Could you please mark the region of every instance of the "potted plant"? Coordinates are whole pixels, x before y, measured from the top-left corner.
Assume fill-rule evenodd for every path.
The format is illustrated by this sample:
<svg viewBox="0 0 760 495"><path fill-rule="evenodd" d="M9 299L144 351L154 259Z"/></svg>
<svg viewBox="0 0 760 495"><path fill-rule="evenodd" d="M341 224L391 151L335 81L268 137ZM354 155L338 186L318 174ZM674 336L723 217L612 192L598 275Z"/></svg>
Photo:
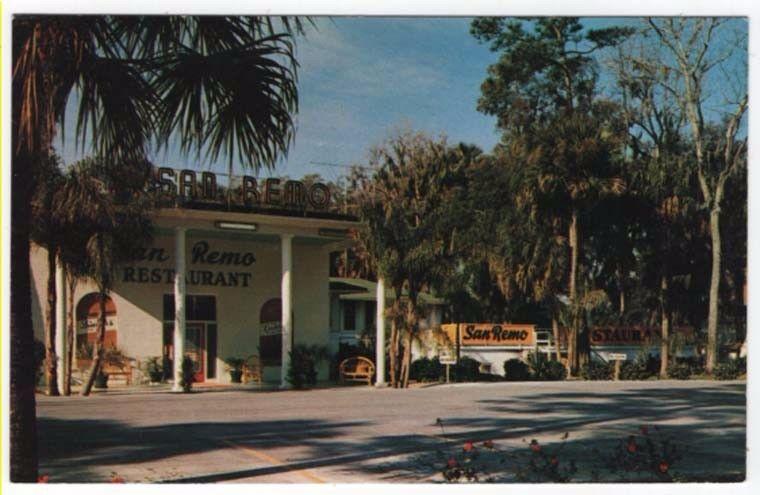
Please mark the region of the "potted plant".
<svg viewBox="0 0 760 495"><path fill-rule="evenodd" d="M148 358L145 364L145 371L149 377L150 383L159 383L163 380L164 374L163 366L161 360L163 358L156 356Z"/></svg>
<svg viewBox="0 0 760 495"><path fill-rule="evenodd" d="M242 373L243 375L243 366L245 362L244 358L234 357L229 357L225 359L226 369L229 372L232 383L241 383Z"/></svg>
<svg viewBox="0 0 760 495"><path fill-rule="evenodd" d="M101 370L99 370L95 377L94 384L94 388L99 389L107 389L107 384L109 375Z"/></svg>
<svg viewBox="0 0 760 495"><path fill-rule="evenodd" d="M179 378L180 382L183 392L187 393L191 392L193 382L195 381L195 364L193 360L188 356L184 356L181 365L181 374Z"/></svg>

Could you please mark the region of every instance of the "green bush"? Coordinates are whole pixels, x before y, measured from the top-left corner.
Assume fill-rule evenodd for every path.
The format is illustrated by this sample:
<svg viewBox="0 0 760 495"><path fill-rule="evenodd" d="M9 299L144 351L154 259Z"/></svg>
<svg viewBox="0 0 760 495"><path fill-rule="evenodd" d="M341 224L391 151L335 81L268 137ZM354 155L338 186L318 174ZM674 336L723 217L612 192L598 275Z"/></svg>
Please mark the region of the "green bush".
<svg viewBox="0 0 760 495"><path fill-rule="evenodd" d="M181 368L180 385L182 388L183 392L187 393L191 391L192 385L195 380L195 364L193 360L188 356L184 356L181 364Z"/></svg>
<svg viewBox="0 0 760 495"><path fill-rule="evenodd" d="M164 372L162 360L163 358L159 356L148 357L144 364L144 371L149 377L150 383L158 383L162 381L164 377Z"/></svg>
<svg viewBox="0 0 760 495"><path fill-rule="evenodd" d="M692 367L688 363L682 362L674 361L670 362L667 369L668 377L672 379L683 380L689 379L692 373Z"/></svg>
<svg viewBox="0 0 760 495"><path fill-rule="evenodd" d="M454 380L460 382L477 381L481 379L481 375L479 371L480 364L476 359L465 356L460 358L458 363L452 368Z"/></svg>
<svg viewBox="0 0 760 495"><path fill-rule="evenodd" d="M659 359L645 353L642 353L637 356L635 360L623 363L620 370L620 380L647 380L659 374Z"/></svg>
<svg viewBox="0 0 760 495"><path fill-rule="evenodd" d="M230 374L230 378L232 383L241 383L241 379L243 372L243 367L245 363L245 359L240 357L236 357L228 357L224 360L226 367L226 371Z"/></svg>
<svg viewBox="0 0 760 495"><path fill-rule="evenodd" d="M550 360L547 354L543 353L534 352L528 355L528 363L532 377L532 379L540 381L555 381L564 380L566 376L566 367L557 361Z"/></svg>
<svg viewBox="0 0 760 495"><path fill-rule="evenodd" d="M504 375L507 381L526 381L530 379L530 370L528 365L520 359L512 358L504 362Z"/></svg>
<svg viewBox="0 0 760 495"><path fill-rule="evenodd" d="M410 379L423 382L432 382L439 381L445 372L444 365L441 364L438 357L431 359L424 357L411 362L410 371Z"/></svg>
<svg viewBox="0 0 760 495"><path fill-rule="evenodd" d="M308 386L312 386L316 385L318 372L317 367L321 361L328 359L328 354L327 350L324 346L314 345L296 344L290 352L290 362L287 374L287 381L296 389L302 389Z"/></svg>
<svg viewBox="0 0 760 495"><path fill-rule="evenodd" d="M744 361L744 372L746 372L746 362L742 359L732 359L716 365L713 371L713 377L718 380L735 380L743 373L742 368L742 361Z"/></svg>
<svg viewBox="0 0 760 495"><path fill-rule="evenodd" d="M605 380L609 380L613 379L614 367L613 363L606 362L598 360L591 360L587 365L580 370L580 377L585 380L598 381Z"/></svg>
<svg viewBox="0 0 760 495"><path fill-rule="evenodd" d="M565 379L567 375L567 370L565 366L559 361L552 360L547 362L548 363L544 380L551 381L560 381Z"/></svg>

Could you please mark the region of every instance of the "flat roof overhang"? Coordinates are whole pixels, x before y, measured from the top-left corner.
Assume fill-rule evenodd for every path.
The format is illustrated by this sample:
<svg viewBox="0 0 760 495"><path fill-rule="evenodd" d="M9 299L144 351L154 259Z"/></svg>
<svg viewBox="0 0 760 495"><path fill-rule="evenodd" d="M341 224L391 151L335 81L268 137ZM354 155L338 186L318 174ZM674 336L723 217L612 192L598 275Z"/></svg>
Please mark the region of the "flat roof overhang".
<svg viewBox="0 0 760 495"><path fill-rule="evenodd" d="M159 208L155 214L156 233L171 235L176 228L185 228L189 234L201 233L205 236L213 238L239 240L254 240L264 242L279 242L280 235L293 235L295 243L319 246L329 246L337 250L351 246L353 243L348 232L360 226L358 221L341 219L278 215L265 213L249 213L179 208ZM222 229L216 225L221 221L226 222L234 222L257 225L254 232Z"/></svg>

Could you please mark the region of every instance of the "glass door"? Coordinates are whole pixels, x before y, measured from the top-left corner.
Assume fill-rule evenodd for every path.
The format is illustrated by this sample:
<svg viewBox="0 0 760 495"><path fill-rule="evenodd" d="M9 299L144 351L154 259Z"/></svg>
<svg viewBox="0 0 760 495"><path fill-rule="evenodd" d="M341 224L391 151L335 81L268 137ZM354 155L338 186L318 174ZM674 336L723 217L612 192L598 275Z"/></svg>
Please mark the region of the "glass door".
<svg viewBox="0 0 760 495"><path fill-rule="evenodd" d="M190 357L194 363L195 374L194 377L196 382L203 382L205 379L204 367L205 327L204 323L187 323L186 327L185 350L184 348L185 355Z"/></svg>

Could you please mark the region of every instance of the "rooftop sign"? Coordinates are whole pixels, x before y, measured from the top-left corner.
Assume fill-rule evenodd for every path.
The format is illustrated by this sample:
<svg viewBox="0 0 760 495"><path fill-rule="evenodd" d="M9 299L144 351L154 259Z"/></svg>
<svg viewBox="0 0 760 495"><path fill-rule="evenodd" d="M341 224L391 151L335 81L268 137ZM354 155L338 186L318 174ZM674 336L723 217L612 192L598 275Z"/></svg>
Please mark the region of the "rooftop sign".
<svg viewBox="0 0 760 495"><path fill-rule="evenodd" d="M260 183L256 178L246 175L229 177L227 186L220 185L217 180L217 174L206 171L199 172L187 169L177 170L166 167L155 168L153 180L153 189L165 200L226 205L232 205L245 208L266 207L299 210L313 210L324 211L328 209L331 203L331 193L327 185L317 182L307 183L297 180L270 178L262 179Z"/></svg>

